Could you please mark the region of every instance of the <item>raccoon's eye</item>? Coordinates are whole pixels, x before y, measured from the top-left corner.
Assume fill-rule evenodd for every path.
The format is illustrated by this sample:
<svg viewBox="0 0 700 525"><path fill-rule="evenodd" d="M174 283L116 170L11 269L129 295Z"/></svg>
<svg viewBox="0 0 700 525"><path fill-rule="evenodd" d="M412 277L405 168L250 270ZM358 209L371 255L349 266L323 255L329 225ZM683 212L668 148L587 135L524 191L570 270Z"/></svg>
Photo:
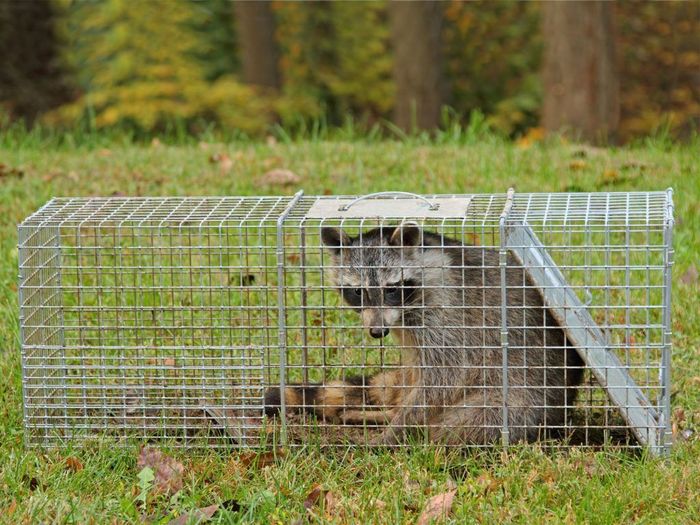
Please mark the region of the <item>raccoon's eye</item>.
<svg viewBox="0 0 700 525"><path fill-rule="evenodd" d="M400 289L397 287L388 287L390 288L385 288L384 292L385 296L390 298L393 297L398 297L400 294Z"/></svg>
<svg viewBox="0 0 700 525"><path fill-rule="evenodd" d="M362 288L356 288L351 290L354 295L359 297L362 296L362 292L363 292Z"/></svg>

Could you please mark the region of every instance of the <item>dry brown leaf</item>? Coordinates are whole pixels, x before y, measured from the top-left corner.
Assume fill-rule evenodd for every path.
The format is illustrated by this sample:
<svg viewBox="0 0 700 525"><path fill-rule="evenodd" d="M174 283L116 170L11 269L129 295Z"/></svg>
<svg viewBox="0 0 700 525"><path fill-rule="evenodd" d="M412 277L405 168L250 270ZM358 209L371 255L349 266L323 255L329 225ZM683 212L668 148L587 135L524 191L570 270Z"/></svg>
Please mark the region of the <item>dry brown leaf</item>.
<svg viewBox="0 0 700 525"><path fill-rule="evenodd" d="M498 488L499 482L491 474L487 472L482 472L476 480L476 484L481 487L485 495L492 491Z"/></svg>
<svg viewBox="0 0 700 525"><path fill-rule="evenodd" d="M574 171L579 171L584 169L587 167L587 163L585 161L581 160L574 160L569 163L569 169L573 170Z"/></svg>
<svg viewBox="0 0 700 525"><path fill-rule="evenodd" d="M287 186L296 185L301 182L301 178L296 174L290 170L284 169L274 169L265 173L265 174L258 178L258 184L266 186Z"/></svg>
<svg viewBox="0 0 700 525"><path fill-rule="evenodd" d="M618 171L614 169L610 168L607 169L603 171L603 181L609 183L614 183L619 181L620 177L620 175Z"/></svg>
<svg viewBox="0 0 700 525"><path fill-rule="evenodd" d="M109 157L112 155L112 151L109 149L105 148L98 150L97 155L100 157Z"/></svg>
<svg viewBox="0 0 700 525"><path fill-rule="evenodd" d="M675 420L679 423L681 423L685 422L686 418L684 409L681 407L677 407L674 411L673 415Z"/></svg>
<svg viewBox="0 0 700 525"><path fill-rule="evenodd" d="M423 510L416 523L416 525L427 525L435 520L439 520L447 518L450 514L456 490L450 490L450 491L434 496L428 500Z"/></svg>
<svg viewBox="0 0 700 525"><path fill-rule="evenodd" d="M174 358L166 358L165 360L164 358L163 364L164 366L173 367L175 366L176 362Z"/></svg>
<svg viewBox="0 0 700 525"><path fill-rule="evenodd" d="M228 154L224 153L215 153L209 157L209 161L213 164L218 164L220 169L221 173L228 173L232 169L233 165L233 161Z"/></svg>
<svg viewBox="0 0 700 525"><path fill-rule="evenodd" d="M0 178L5 177L11 177L22 178L25 174L23 170L19 168L17 168L3 164L0 164Z"/></svg>
<svg viewBox="0 0 700 525"><path fill-rule="evenodd" d="M168 522L167 525L186 525L194 523L200 523L204 521L207 521L212 518L219 508L218 503L204 508L199 508L194 510Z"/></svg>
<svg viewBox="0 0 700 525"><path fill-rule="evenodd" d="M17 502L13 499L8 508L3 511L2 511L4 515L9 517L10 516L15 512L17 506Z"/></svg>
<svg viewBox="0 0 700 525"><path fill-rule="evenodd" d="M693 285L697 283L699 275L698 270L695 264L691 264L688 268L682 275L680 278L681 282L686 285Z"/></svg>
<svg viewBox="0 0 700 525"><path fill-rule="evenodd" d="M153 488L155 493L175 493L181 489L183 485L184 466L179 462L173 458L164 454L156 448L150 447L142 447L137 464L139 470L148 467L152 469L154 474Z"/></svg>
<svg viewBox="0 0 700 525"><path fill-rule="evenodd" d="M83 470L84 467L81 461L77 457L73 456L68 456L70 457L65 458L65 464L67 469L76 472Z"/></svg>
<svg viewBox="0 0 700 525"><path fill-rule="evenodd" d="M372 506L378 510L384 510L387 506L387 505L384 501L379 499L375 499L372 503Z"/></svg>
<svg viewBox="0 0 700 525"><path fill-rule="evenodd" d="M304 500L303 505L305 509L310 510L318 503L324 493L324 491L320 484L315 484L311 491Z"/></svg>
<svg viewBox="0 0 700 525"><path fill-rule="evenodd" d="M258 468L263 468L275 464L278 459L283 459L286 455L286 451L283 449L278 449L275 451L269 451L262 453L248 452L240 456L240 461L243 467L247 468L251 466L254 466Z"/></svg>
<svg viewBox="0 0 700 525"><path fill-rule="evenodd" d="M325 512L329 517L335 514L337 509L338 503L338 499L332 491L326 492L324 500Z"/></svg>

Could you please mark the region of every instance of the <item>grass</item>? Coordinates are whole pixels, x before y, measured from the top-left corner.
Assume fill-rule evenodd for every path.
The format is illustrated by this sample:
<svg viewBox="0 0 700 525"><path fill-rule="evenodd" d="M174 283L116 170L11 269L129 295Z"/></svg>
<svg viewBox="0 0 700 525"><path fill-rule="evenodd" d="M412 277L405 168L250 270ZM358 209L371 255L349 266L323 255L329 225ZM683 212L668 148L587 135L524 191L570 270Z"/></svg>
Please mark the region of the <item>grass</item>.
<svg viewBox="0 0 700 525"><path fill-rule="evenodd" d="M547 453L534 446L467 454L447 453L433 447L387 453L356 448L329 453L311 446L253 462L247 453L228 455L211 452L201 456L172 452L185 466L185 486L174 498L149 494L146 505L139 504L138 445L116 450L109 442L45 451L23 447L16 276L17 272L16 224L52 196L127 195L239 195L293 193L297 188L260 187L254 178L273 168L287 168L300 175L306 194L339 193L357 194L394 189L421 193L446 192L503 192L511 185L518 191L592 191L657 190L672 186L675 191L677 226L675 234L673 400L677 429L700 426L700 314L697 307L698 282L688 270L700 257L700 161L696 144L678 146L660 138L622 149L583 148L554 141L518 147L472 129L444 135L432 142L423 137L389 141L353 137L299 141L280 135L278 141L198 144L194 142L136 144L127 139L76 136L71 139L17 134L0 137L0 375L5 379L0 384L0 523L74 523L143 522L163 523L193 508L227 502L212 521L286 523L305 518L312 522L414 522L429 497L458 486L451 520L459 523L532 522L643 523L690 523L700 521L700 440L679 441L668 459L637 457L616 450ZM303 503L316 483L333 492L336 502L328 512L317 505L308 513ZM227 153L233 164L228 172L220 162L209 161L214 153Z"/></svg>

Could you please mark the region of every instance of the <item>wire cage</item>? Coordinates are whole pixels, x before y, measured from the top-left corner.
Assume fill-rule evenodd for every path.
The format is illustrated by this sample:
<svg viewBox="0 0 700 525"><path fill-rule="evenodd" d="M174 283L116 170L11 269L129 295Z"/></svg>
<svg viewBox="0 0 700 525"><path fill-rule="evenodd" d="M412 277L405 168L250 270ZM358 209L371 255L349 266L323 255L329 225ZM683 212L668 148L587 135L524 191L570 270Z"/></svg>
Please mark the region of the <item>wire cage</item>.
<svg viewBox="0 0 700 525"><path fill-rule="evenodd" d="M165 440L174 446L211 448L319 442L325 445L372 444L403 446L429 442L463 447L538 441L553 447L621 445L662 453L670 447L671 282L673 213L672 192L545 194L521 194L511 191L490 195L414 195L396 191L360 197L308 196L196 198L55 198L19 225L20 312L25 435L29 445L53 446L69 440L115 438L117 442Z"/></svg>

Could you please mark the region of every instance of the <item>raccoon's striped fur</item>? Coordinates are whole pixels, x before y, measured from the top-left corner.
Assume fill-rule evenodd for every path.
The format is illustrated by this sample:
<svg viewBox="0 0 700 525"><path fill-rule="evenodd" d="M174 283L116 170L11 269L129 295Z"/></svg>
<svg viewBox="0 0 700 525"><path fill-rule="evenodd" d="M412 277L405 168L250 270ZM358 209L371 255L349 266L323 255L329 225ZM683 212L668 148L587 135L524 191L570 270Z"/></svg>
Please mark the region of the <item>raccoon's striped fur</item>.
<svg viewBox="0 0 700 525"><path fill-rule="evenodd" d="M371 336L380 339L391 332L404 354L401 367L368 378L353 378L321 385L286 387L285 400L291 410L304 409L326 419L359 422L388 423L377 443L398 444L409 428L426 428L431 441L453 444L488 444L501 439L503 394L501 327L501 279L498 250L464 245L455 240L425 231L413 224L373 229L353 239L340 229L324 228L321 236L333 259L329 270L346 303L356 308ZM582 360L544 306L541 297L510 253L506 269L508 342L507 358L508 374L508 424L511 441L531 441L542 437L544 428L560 428L565 422L565 407L571 407L582 377ZM267 413L274 413L279 404L280 392L272 388L266 395Z"/></svg>

